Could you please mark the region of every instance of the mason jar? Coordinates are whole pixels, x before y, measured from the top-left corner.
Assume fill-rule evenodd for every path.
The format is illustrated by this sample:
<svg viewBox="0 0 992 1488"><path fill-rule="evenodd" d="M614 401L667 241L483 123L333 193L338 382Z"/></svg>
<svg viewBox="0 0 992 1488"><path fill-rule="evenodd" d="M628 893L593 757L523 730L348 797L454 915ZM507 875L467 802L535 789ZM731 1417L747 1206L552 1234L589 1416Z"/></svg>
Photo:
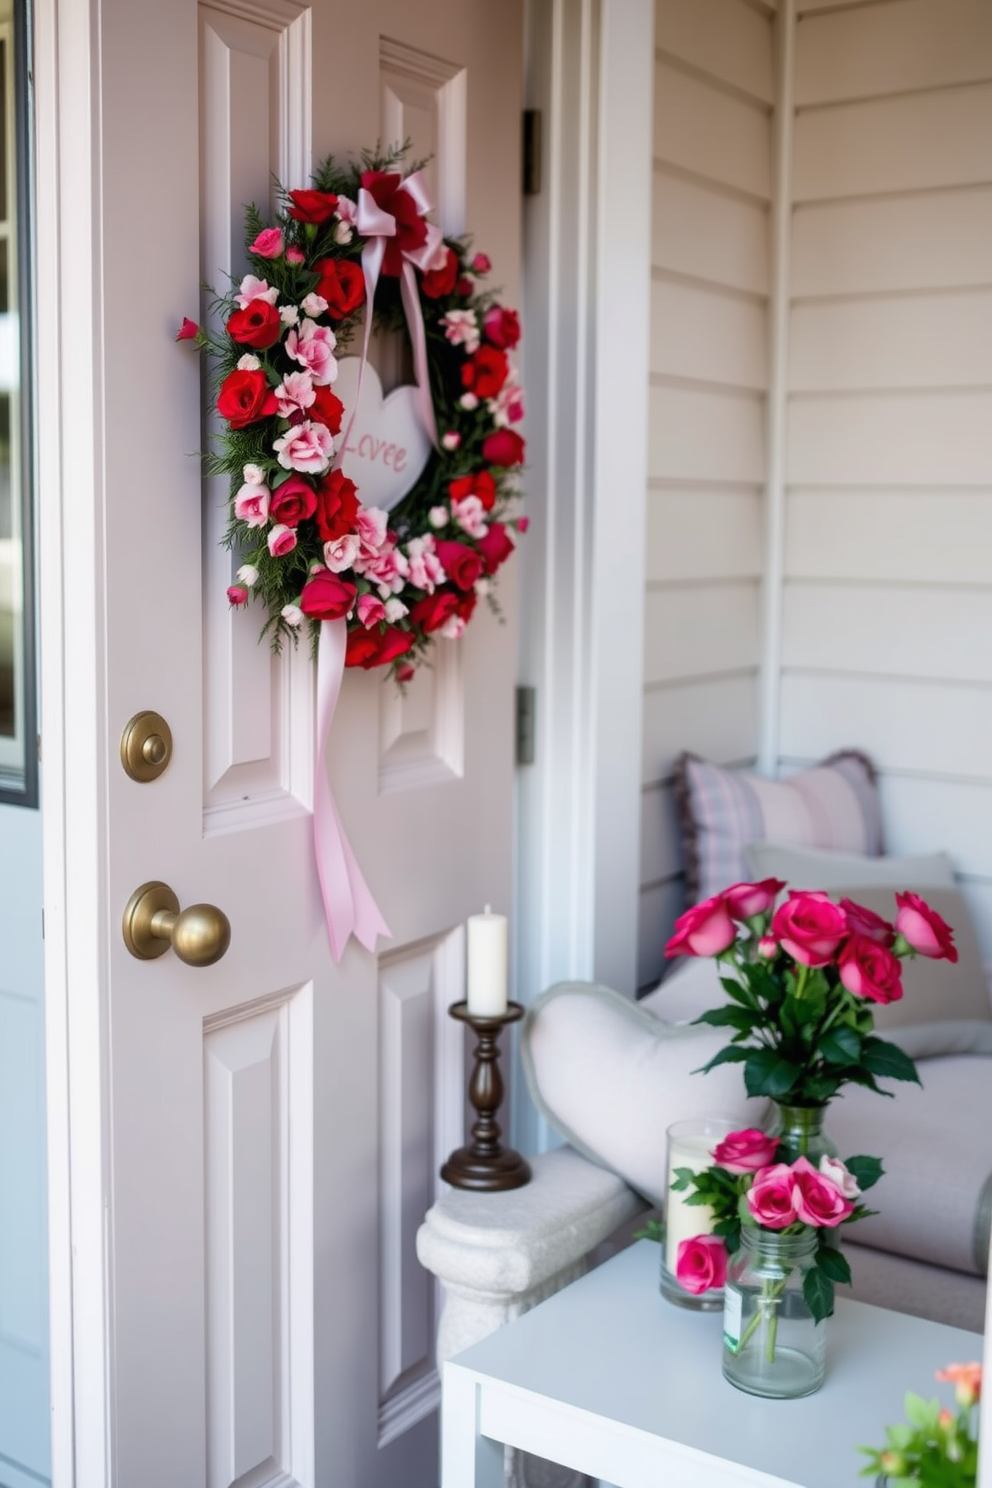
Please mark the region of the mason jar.
<svg viewBox="0 0 992 1488"><path fill-rule="evenodd" d="M822 1384L825 1372L825 1320L815 1323L802 1291L804 1275L812 1268L819 1235L814 1229L791 1235L744 1225L739 1250L730 1259L725 1289L723 1375L739 1389L761 1397L794 1398L814 1393Z"/></svg>

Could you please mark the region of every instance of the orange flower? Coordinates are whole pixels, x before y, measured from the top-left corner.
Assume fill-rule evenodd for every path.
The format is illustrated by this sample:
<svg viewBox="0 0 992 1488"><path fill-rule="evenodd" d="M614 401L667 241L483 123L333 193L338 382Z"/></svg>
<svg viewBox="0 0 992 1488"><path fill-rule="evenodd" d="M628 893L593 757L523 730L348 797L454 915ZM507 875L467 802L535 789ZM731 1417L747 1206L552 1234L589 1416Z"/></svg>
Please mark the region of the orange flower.
<svg viewBox="0 0 992 1488"><path fill-rule="evenodd" d="M936 1373L936 1379L940 1382L954 1383L956 1399L960 1405L968 1407L980 1401L982 1378L982 1364L975 1362L964 1364L951 1364Z"/></svg>

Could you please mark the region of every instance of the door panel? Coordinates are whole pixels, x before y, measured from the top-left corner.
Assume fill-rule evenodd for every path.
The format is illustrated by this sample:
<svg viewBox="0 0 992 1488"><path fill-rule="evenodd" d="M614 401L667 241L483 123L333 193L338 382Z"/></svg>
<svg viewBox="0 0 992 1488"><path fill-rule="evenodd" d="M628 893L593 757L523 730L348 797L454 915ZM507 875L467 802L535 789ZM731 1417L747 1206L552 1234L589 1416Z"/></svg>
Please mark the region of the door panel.
<svg viewBox="0 0 992 1488"><path fill-rule="evenodd" d="M273 177L303 185L313 161L409 133L416 153L430 150L443 227L475 232L513 304L519 253L520 6L496 0L376 0L359 8L325 0L303 9L284 0L105 0L101 30L103 405L109 411L104 451L106 776L105 931L109 951L107 1116L110 1132L111 1447L115 1482L127 1487L428 1488L436 1479L433 1283L415 1263L415 1227L437 1192L439 1162L463 1137L463 1043L445 1008L463 993L463 919L486 903L510 906L515 576L500 584L506 625L485 612L401 698L375 674L347 674L326 761L340 813L393 936L374 957L352 942L338 968L331 962L312 857L313 671L306 647L276 659L256 643L258 612L230 612L223 597L236 558L220 549L225 496L187 453L203 446L200 375L188 347L175 347L169 331L199 304L200 284L240 275L241 203L270 201ZM168 881L182 903L214 902L231 918L232 947L216 966L193 970L169 953L150 963L132 960L120 940L120 913L133 888L150 878ZM163 712L175 735L175 758L157 783L136 785L112 757L127 718L147 706ZM121 308L140 306L140 333Z"/></svg>

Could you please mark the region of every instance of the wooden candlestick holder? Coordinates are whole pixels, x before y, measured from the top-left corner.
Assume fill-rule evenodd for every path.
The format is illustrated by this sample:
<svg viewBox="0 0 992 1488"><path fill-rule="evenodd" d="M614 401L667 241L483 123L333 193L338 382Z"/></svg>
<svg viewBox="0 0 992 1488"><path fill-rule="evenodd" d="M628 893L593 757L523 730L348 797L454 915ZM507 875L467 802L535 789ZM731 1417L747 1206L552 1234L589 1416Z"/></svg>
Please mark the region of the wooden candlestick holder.
<svg viewBox="0 0 992 1488"><path fill-rule="evenodd" d="M503 1101L504 1087L499 1068L499 1038L502 1027L521 1019L525 1009L518 1003L510 1002L505 1015L481 1017L469 1013L466 1001L449 1006L449 1016L470 1025L479 1038L474 1053L475 1062L468 1090L469 1098L478 1116L471 1129L472 1143L453 1152L440 1170L442 1179L457 1188L479 1191L505 1191L525 1185L531 1178L530 1166L521 1155L500 1145L501 1129L495 1117Z"/></svg>

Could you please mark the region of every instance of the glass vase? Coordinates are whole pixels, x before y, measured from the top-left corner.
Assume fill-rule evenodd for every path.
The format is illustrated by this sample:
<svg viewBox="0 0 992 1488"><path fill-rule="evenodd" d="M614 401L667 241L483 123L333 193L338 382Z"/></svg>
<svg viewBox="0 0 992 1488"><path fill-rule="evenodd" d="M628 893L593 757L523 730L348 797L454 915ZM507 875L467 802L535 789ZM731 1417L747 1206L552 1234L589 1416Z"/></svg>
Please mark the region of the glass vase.
<svg viewBox="0 0 992 1488"><path fill-rule="evenodd" d="M836 1145L824 1131L823 1126L828 1105L798 1106L772 1101L772 1108L765 1126L768 1134L777 1138L784 1145L779 1161L793 1162L800 1156L806 1156L813 1165L817 1167L822 1156L836 1157L839 1153Z"/></svg>
<svg viewBox="0 0 992 1488"><path fill-rule="evenodd" d="M741 1247L730 1260L725 1288L723 1374L734 1386L748 1393L769 1398L795 1398L814 1393L824 1381L826 1320L815 1323L802 1292L804 1274L813 1266L818 1234L812 1230L795 1236L744 1226Z"/></svg>
<svg viewBox="0 0 992 1488"><path fill-rule="evenodd" d="M677 1169L687 1168L696 1173L711 1165L713 1150L734 1128L734 1122L721 1118L692 1118L672 1124L667 1130L666 1173L663 1239L661 1249L660 1289L666 1299L681 1307L697 1310L719 1311L723 1306L723 1287L715 1287L693 1294L683 1289L676 1277L678 1248L681 1241L712 1231L714 1218L709 1206L687 1204L689 1194L671 1189Z"/></svg>

